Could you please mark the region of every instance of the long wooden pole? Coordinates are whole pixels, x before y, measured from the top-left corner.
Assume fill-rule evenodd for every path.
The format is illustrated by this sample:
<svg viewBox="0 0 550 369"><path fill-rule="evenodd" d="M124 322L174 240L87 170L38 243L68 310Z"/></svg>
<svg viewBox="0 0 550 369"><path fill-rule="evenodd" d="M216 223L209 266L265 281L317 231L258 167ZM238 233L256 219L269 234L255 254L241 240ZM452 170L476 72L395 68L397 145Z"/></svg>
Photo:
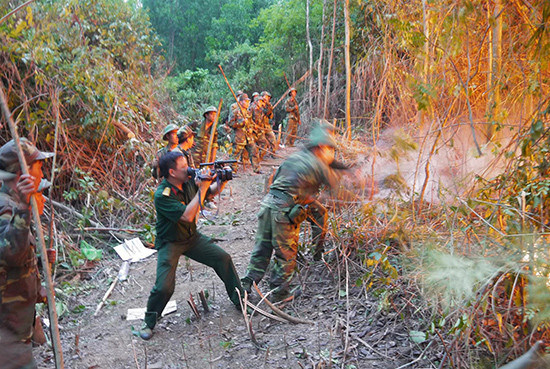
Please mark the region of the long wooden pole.
<svg viewBox="0 0 550 369"><path fill-rule="evenodd" d="M41 252L41 258L46 284L46 289L48 300L48 306L50 322L50 328L52 337L53 349L55 356L56 368L60 369L64 368L62 350L59 332L58 320L56 308L54 289L51 274L51 268L48 260L46 247L37 204L35 195L31 195L31 204L36 233ZM12 118L12 115L7 104L7 100L4 91L3 86L0 86L0 101L5 118L9 126L12 137L15 142L22 173L26 175L29 173L25 157L21 145L16 125Z"/></svg>
<svg viewBox="0 0 550 369"><path fill-rule="evenodd" d="M219 68L224 78L226 83L230 90L234 98L237 103L238 107L239 107L244 119L246 119L248 116L239 102L225 74L221 65L218 65Z"/></svg>
<svg viewBox="0 0 550 369"><path fill-rule="evenodd" d="M213 139L215 134L217 125L222 107L223 99L220 99L217 112L216 117L212 126L209 142L207 154L206 161L208 164L213 159L212 161L215 161L215 154L213 158L212 159L211 156L211 151L213 143Z"/></svg>
<svg viewBox="0 0 550 369"><path fill-rule="evenodd" d="M21 9L29 5L35 1L37 0L30 0L25 3L19 6L10 12L8 13L0 19L0 24L1 24L11 16L17 12Z"/></svg>
<svg viewBox="0 0 550 369"><path fill-rule="evenodd" d="M308 77L310 73L308 69L301 78L296 81L291 85L289 85L289 87L285 92L273 106L273 109L275 109L278 105L288 94L291 88L295 86L300 83ZM285 78L286 80L286 76L285 74ZM288 85L288 80L287 83Z"/></svg>

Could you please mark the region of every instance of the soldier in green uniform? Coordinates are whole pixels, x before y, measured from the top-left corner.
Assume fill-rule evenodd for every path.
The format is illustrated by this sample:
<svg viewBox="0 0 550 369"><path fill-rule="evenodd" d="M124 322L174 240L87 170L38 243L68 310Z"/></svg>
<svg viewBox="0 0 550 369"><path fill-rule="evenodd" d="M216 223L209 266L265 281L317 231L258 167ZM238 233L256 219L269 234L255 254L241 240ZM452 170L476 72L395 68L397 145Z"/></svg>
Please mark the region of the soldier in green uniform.
<svg viewBox="0 0 550 369"><path fill-rule="evenodd" d="M139 333L141 337L146 340L151 338L153 334L152 330L173 293L175 286L175 274L180 256L184 255L191 259L211 267L224 283L228 296L235 306L240 309L240 302L237 289L242 293L242 288L230 255L217 245L209 238L197 231L196 220L199 214L200 207L206 197L210 194L215 195L222 190L226 182L220 184L212 182L213 178L198 180L190 179L188 172L188 164L182 153L177 151L172 151L161 158L159 165L164 179L158 187L154 196L155 207L157 216L155 247L158 251L157 258L157 272L155 284L149 296L145 318L145 324Z"/></svg>
<svg viewBox="0 0 550 369"><path fill-rule="evenodd" d="M287 111L288 123L287 129L286 131L287 135L286 142L288 146L293 146L296 138L298 126L301 124L298 104L296 100L296 89L291 88L289 92L289 96L285 104L285 110Z"/></svg>
<svg viewBox="0 0 550 369"><path fill-rule="evenodd" d="M202 163L206 162L208 154L208 148L212 131L213 124L216 118L217 112L217 108L213 106L209 106L203 113L204 119L203 123L199 127L198 132L196 137L195 154L195 161L198 163ZM216 154L218 146L218 134L217 129L214 133L214 136L212 140L212 145L210 153L210 161L214 161L216 157Z"/></svg>
<svg viewBox="0 0 550 369"><path fill-rule="evenodd" d="M29 169L29 174L24 176L21 172L15 143L12 139L0 148L0 178L3 182L0 192L0 368L7 369L36 368L36 364L32 356L31 340L35 318L35 303L44 301L44 296L40 294L41 287L35 247L30 241L30 225L31 219L30 196L43 196L37 192L43 176L42 169L43 160L53 156L53 153L41 152L24 137L20 141ZM52 261L49 249L47 258Z"/></svg>
<svg viewBox="0 0 550 369"><path fill-rule="evenodd" d="M239 160L245 148L248 153L251 164L255 173L261 173L259 165L257 161L257 150L254 138L255 132L253 123L249 116L247 111L250 101L247 94L242 94L239 99L239 103L242 108L242 111L238 108L234 113L229 123L230 127L234 129L234 142L233 157L237 160ZM247 116L243 116L243 111L244 113Z"/></svg>
<svg viewBox="0 0 550 369"><path fill-rule="evenodd" d="M271 94L266 91L261 92L261 97L264 101L264 105L263 112L264 119L263 123L265 135L267 141L271 152L274 153L278 150L277 140L273 131L272 125L273 113L273 107L270 101L271 99Z"/></svg>
<svg viewBox="0 0 550 369"><path fill-rule="evenodd" d="M263 278L273 253L274 257L271 271L270 286L274 291L274 300L280 300L286 298L290 293L290 283L296 267L300 223L305 220L307 212L307 206L314 201L321 186L335 187L337 179L330 167L330 163L334 160L335 140L322 129L317 129L312 132L306 148L292 155L280 166L275 175L268 194L263 198L258 217L259 221L254 248L252 252L247 270L247 274L242 280L243 288L249 292L253 281L257 283Z"/></svg>
<svg viewBox="0 0 550 369"><path fill-rule="evenodd" d="M178 150L183 153L187 160L188 166L195 169L195 163L191 151L195 143L194 138L194 133L192 129L187 125L186 125L182 127L177 131L178 143L178 147L173 150Z"/></svg>
<svg viewBox="0 0 550 369"><path fill-rule="evenodd" d="M262 99L257 99L254 103L250 105L249 110L250 115L255 127L255 141L258 155L257 162L261 161L269 149L269 143L266 138L266 128L264 112L265 105L265 101Z"/></svg>
<svg viewBox="0 0 550 369"><path fill-rule="evenodd" d="M166 146L157 151L155 158L152 165L152 174L154 178L160 179L159 172L158 164L161 157L168 152L169 152L176 148L178 144L177 132L179 127L175 124L172 123L167 125L163 131L163 140L168 142Z"/></svg>

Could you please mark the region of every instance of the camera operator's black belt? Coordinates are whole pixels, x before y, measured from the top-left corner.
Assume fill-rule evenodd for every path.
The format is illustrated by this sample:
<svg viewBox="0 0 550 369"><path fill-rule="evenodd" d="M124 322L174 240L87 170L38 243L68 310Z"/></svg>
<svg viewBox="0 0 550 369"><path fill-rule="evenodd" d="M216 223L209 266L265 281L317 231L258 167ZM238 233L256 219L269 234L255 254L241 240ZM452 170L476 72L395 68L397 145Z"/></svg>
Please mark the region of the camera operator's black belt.
<svg viewBox="0 0 550 369"><path fill-rule="evenodd" d="M275 197L276 197L288 203L288 206L292 207L295 203L295 201L293 197L287 193L276 189L270 189L269 193Z"/></svg>

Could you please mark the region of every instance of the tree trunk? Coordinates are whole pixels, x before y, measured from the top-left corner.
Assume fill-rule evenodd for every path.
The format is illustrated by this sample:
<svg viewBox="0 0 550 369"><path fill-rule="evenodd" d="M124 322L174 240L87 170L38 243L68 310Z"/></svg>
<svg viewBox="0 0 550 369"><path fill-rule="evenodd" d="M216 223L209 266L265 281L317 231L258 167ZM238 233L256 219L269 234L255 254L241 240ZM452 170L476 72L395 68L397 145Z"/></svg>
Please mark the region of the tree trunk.
<svg viewBox="0 0 550 369"><path fill-rule="evenodd" d="M323 112L323 118L327 120L328 112L328 103L330 91L331 78L333 58L334 54L335 29L336 24L336 20L337 0L334 0L333 15L332 37L331 40L330 56L327 74L327 82L325 90L325 96Z"/></svg>
<svg viewBox="0 0 550 369"><path fill-rule="evenodd" d="M310 114L313 114L313 104L312 100L313 82L313 51L311 39L310 34L310 29L309 25L310 21L309 12L310 8L309 6L310 0L306 0L306 37L308 45L309 53L309 70L310 74L309 83L309 102Z"/></svg>
<svg viewBox="0 0 550 369"><path fill-rule="evenodd" d="M430 55L429 51L430 47L429 42L429 36L430 38L429 31L428 20L426 6L426 0L422 0L423 29L425 39L424 42L424 53L423 76L423 82L426 87L429 82L429 75L428 77L429 69L429 55ZM424 110L420 110L420 130L422 131L425 123L425 119L426 113Z"/></svg>
<svg viewBox="0 0 550 369"><path fill-rule="evenodd" d="M349 4L349 0L345 0L344 5L345 29L345 57L346 79L346 101L345 105L346 127L346 136L349 141L351 138L351 114L350 110L351 98L351 73L350 50L350 25Z"/></svg>
<svg viewBox="0 0 550 369"><path fill-rule="evenodd" d="M323 52L324 52L323 48L325 24L325 14L326 10L327 0L323 0L322 23L321 33L320 40L320 46L318 66L318 81L317 104L317 110L316 114L319 116L321 112L322 106L322 93L323 85L322 81L323 73Z"/></svg>
<svg viewBox="0 0 550 369"><path fill-rule="evenodd" d="M490 63L490 79L488 103L488 113L489 121L487 126L486 137L487 142L489 142L494 138L495 130L495 125L499 122L500 108L500 93L499 80L501 75L502 57L502 29L503 25L502 20L502 13L503 11L502 0L495 0L495 5L493 13L493 22L491 33L491 48L489 61Z"/></svg>

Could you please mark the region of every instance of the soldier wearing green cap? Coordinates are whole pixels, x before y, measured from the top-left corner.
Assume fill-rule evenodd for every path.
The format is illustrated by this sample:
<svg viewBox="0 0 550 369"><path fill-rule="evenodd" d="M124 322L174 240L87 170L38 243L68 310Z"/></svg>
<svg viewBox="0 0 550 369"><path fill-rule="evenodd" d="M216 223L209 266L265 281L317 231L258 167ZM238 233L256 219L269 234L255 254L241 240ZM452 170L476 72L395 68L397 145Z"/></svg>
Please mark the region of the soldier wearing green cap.
<svg viewBox="0 0 550 369"><path fill-rule="evenodd" d="M259 165L257 161L258 154L257 153L257 148L255 142L255 129L254 124L247 111L250 101L247 94L242 94L239 99L239 103L243 109L238 109L233 115L228 123L230 127L234 130L233 155L236 160L239 160L245 148L249 155L249 159L252 165L254 172L261 173Z"/></svg>
<svg viewBox="0 0 550 369"><path fill-rule="evenodd" d="M264 101L263 116L264 114L264 123L263 123L265 135L267 141L271 152L274 153L278 150L278 146L276 137L273 131L272 125L273 115L273 107L270 101L271 99L271 94L264 90L261 94L262 98Z"/></svg>
<svg viewBox="0 0 550 369"><path fill-rule="evenodd" d="M249 108L249 112L255 128L255 141L258 151L258 156L257 161L260 162L268 151L270 151L269 143L266 137L266 118L264 114L265 101L263 99L259 99L252 103Z"/></svg>
<svg viewBox="0 0 550 369"><path fill-rule="evenodd" d="M31 243L30 232L31 215L30 204L30 196L36 196L40 211L41 195L37 192L43 178L42 165L44 160L53 156L53 153L41 152L28 139L20 138L21 145L29 170L29 174L22 174L18 157L16 143L12 140L0 147L0 178L3 182L0 192L0 368L37 368L33 358L31 341L35 319L35 303L44 301L44 295L40 294L41 287L35 246ZM49 250L48 259L52 262Z"/></svg>
<svg viewBox="0 0 550 369"><path fill-rule="evenodd" d="M178 146L178 139L177 134L179 127L175 123L170 123L164 128L163 133L162 139L168 142L166 146L157 151L155 158L152 165L152 173L153 177L159 179L160 175L158 165L160 158L168 152L172 151L174 149Z"/></svg>
<svg viewBox="0 0 550 369"><path fill-rule="evenodd" d="M286 142L288 146L293 146L296 138L298 126L301 124L299 109L298 104L296 100L296 89L291 88L289 92L289 96L285 104L285 110L287 111L288 123L287 129L286 131L287 135Z"/></svg>
<svg viewBox="0 0 550 369"><path fill-rule="evenodd" d="M195 141L194 140L195 135L193 131L189 125L185 125L178 130L177 134L178 140L178 144L177 148L171 151L177 150L184 154L187 160L188 166L195 169L195 163L191 151L194 146Z"/></svg>
<svg viewBox="0 0 550 369"><path fill-rule="evenodd" d="M263 278L273 253L274 255L271 268L270 288L274 290L274 300L283 300L290 295L290 283L296 267L300 223L305 220L307 213L307 206L315 200L321 186L325 185L332 188L337 184L337 178L330 168L330 164L334 159L335 140L323 130L314 130L305 148L292 155L278 168L268 193L262 201L258 217L259 222L254 246L247 269L247 274L241 281L245 290L250 291L253 281L257 283Z"/></svg>
<svg viewBox="0 0 550 369"><path fill-rule="evenodd" d="M209 106L203 113L204 120L199 127L196 138L196 143L194 151L195 162L200 163L206 162L208 154L208 147L212 133L212 129L217 113L217 108L213 106ZM218 147L218 133L216 129L212 141L212 146L210 152L210 159L211 161L215 160Z"/></svg>

